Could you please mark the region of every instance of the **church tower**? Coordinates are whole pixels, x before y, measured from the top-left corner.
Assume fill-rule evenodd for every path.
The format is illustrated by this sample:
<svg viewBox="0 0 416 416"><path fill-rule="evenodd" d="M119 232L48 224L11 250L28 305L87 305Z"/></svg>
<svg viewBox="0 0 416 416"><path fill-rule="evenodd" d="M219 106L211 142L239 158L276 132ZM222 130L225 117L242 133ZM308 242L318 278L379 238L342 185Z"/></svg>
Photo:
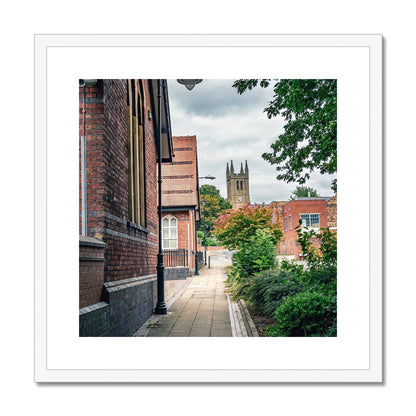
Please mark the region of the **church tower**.
<svg viewBox="0 0 416 416"><path fill-rule="evenodd" d="M231 161L230 167L227 161L226 175L227 189L227 197L228 201L232 204L233 208L239 208L244 205L250 203L249 188L249 173L247 161L245 161L245 167L243 170L243 164L241 163L240 173L235 173L234 170L233 161Z"/></svg>

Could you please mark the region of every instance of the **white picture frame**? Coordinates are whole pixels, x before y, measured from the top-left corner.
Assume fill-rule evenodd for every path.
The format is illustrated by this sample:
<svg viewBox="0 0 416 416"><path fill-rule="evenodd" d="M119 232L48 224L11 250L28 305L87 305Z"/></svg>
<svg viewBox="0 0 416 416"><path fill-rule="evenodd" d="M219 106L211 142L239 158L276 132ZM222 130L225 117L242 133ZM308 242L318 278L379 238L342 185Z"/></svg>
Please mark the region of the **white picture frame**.
<svg viewBox="0 0 416 416"><path fill-rule="evenodd" d="M379 383L383 381L382 318L382 35L35 35L35 382L183 382L218 383L366 382ZM185 78L196 73L202 78L285 77L338 78L339 85L339 147L338 151L339 167L339 252L343 259L338 266L346 269L339 286L340 317L339 334L336 339L202 339L185 339L179 340L124 338L78 338L77 323L77 229L70 226L78 221L78 200L76 196L78 177L78 144L76 140L77 120L77 78ZM357 268L352 269L351 258Z"/></svg>

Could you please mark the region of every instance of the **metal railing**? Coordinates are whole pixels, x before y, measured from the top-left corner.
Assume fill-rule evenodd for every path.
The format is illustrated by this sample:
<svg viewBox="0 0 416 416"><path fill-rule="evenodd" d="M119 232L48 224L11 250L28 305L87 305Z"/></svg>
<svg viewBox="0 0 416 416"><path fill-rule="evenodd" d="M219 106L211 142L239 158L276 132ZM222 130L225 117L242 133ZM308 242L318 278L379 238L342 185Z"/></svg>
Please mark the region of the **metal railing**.
<svg viewBox="0 0 416 416"><path fill-rule="evenodd" d="M187 267L188 265L188 250L186 249L170 249L168 250L163 250L164 260L164 266L167 267Z"/></svg>

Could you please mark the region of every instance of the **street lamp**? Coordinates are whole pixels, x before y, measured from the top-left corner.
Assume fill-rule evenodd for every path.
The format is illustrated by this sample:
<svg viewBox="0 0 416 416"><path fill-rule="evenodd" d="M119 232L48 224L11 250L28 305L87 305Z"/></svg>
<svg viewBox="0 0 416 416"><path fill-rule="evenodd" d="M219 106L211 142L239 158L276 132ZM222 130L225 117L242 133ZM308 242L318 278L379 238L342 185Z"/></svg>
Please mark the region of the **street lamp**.
<svg viewBox="0 0 416 416"><path fill-rule="evenodd" d="M158 300L155 309L155 313L163 315L167 313L167 307L164 298L164 260L162 243L163 239L162 230L162 172L161 168L162 160L162 138L161 115L161 97L162 83L165 88L165 80L158 79L157 83L158 115L158 129L157 133L158 145L158 204L159 207L158 212L158 226L159 246L157 258L157 294ZM178 79L177 81L185 86L188 90L192 90L196 84L202 82L202 79L196 79L190 80ZM196 252L195 258L196 264L196 272L197 270L197 250ZM195 248L197 241L197 237L195 232ZM196 213L195 215L195 221L196 219Z"/></svg>
<svg viewBox="0 0 416 416"><path fill-rule="evenodd" d="M188 90L192 90L195 86L197 84L201 83L203 79L177 79L177 82L185 86ZM195 275L199 275L198 264L198 259L197 240L197 234L195 230ZM196 210L195 213L195 217L194 215L195 221L195 226L196 224Z"/></svg>
<svg viewBox="0 0 416 416"><path fill-rule="evenodd" d="M158 144L158 212L158 220L159 248L157 258L157 294L158 298L155 310L155 313L163 315L167 314L167 307L164 298L164 262L162 242L162 168L162 138L161 115L161 92L163 80L158 79L157 89L158 109L158 130L157 134Z"/></svg>
<svg viewBox="0 0 416 416"><path fill-rule="evenodd" d="M204 264L207 265L207 254L206 237L206 230L205 215L205 211L206 201L204 196L202 200L203 210L203 219L204 237L204 242L205 242L204 246L205 250L204 257Z"/></svg>
<svg viewBox="0 0 416 416"><path fill-rule="evenodd" d="M192 90L195 86L197 84L203 81L201 80L203 79L177 79L177 82L185 86L188 90Z"/></svg>

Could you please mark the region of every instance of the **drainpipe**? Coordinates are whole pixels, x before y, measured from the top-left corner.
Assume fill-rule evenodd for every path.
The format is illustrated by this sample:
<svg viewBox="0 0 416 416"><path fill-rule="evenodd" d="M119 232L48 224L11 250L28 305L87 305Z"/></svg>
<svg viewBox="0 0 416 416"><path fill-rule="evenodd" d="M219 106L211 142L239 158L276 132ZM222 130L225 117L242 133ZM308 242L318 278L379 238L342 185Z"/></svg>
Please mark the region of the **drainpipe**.
<svg viewBox="0 0 416 416"><path fill-rule="evenodd" d="M87 194L86 185L87 187L86 178L86 147L85 124L85 94L86 96L85 88L85 84L82 85L83 93L83 106L82 110L83 120L83 129L81 137L81 195L82 217L82 236L87 236Z"/></svg>
<svg viewBox="0 0 416 416"><path fill-rule="evenodd" d="M86 146L85 123L85 115L86 111L85 106L85 97L86 93L85 88L87 86L92 86L97 83L97 79L79 79L79 85L83 90L83 105L82 109L83 121L83 129L81 137L81 195L82 217L82 225L81 232L82 236L87 236L87 189L86 166Z"/></svg>

